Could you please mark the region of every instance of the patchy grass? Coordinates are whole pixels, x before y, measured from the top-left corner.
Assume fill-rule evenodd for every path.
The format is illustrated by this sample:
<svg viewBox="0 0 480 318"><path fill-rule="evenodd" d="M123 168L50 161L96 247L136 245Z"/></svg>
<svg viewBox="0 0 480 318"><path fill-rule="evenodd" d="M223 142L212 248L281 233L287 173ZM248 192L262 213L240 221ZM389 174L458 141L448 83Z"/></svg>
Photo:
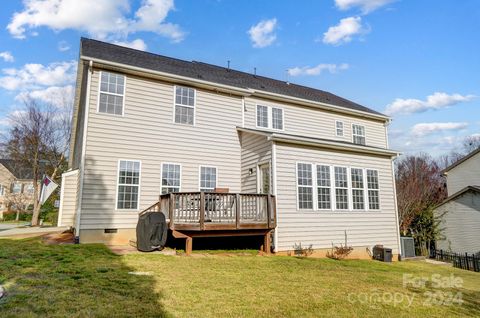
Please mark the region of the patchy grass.
<svg viewBox="0 0 480 318"><path fill-rule="evenodd" d="M261 317L265 316L288 317L329 316L362 317L372 316L439 317L480 315L480 274L418 262L408 262L385 264L379 262L285 257L264 257L242 252L241 256L217 254L187 257L167 256L156 254L133 254L122 256L115 255L102 245L44 245L37 239L0 240L0 283L7 289L7 294L0 302L0 317L34 317L38 316L59 317L129 317L133 316L152 317ZM452 275L464 281L459 288L435 288L430 281L426 288L402 287L403 274L430 278L436 273L446 278ZM428 304L428 292L438 293L436 300L441 301L440 296L460 292L463 299L463 305L442 305ZM404 302L395 305L389 297L403 295ZM374 298L365 301L364 296L380 295L380 299ZM406 296L413 298L412 305L408 305ZM131 275L132 270L145 275Z"/></svg>

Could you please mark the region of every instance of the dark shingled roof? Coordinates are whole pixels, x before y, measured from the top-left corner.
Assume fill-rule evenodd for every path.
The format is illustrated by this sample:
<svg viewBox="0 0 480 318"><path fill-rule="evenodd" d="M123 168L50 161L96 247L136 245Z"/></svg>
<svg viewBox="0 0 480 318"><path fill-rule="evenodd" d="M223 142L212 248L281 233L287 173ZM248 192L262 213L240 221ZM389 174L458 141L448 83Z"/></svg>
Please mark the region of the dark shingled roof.
<svg viewBox="0 0 480 318"><path fill-rule="evenodd" d="M1 164L8 170L12 173L14 177L20 180L28 180L33 179L33 174L31 169L24 167L23 167L14 160L10 159L0 159L0 164Z"/></svg>
<svg viewBox="0 0 480 318"><path fill-rule="evenodd" d="M318 102L329 104L352 110L361 111L377 115L386 116L378 112L343 98L328 92L312 88L281 81L266 77L260 76L201 62L193 61L191 62L146 52L116 45L96 40L81 38L81 55L84 56L147 69L153 70L225 85L246 89L248 88Z"/></svg>

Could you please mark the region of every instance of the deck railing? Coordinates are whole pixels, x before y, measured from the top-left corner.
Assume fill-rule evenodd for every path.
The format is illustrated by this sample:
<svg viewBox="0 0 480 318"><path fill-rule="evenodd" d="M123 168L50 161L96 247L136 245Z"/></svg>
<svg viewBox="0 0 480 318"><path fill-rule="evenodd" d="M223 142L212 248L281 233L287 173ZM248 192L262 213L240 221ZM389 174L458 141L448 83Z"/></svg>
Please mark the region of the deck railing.
<svg viewBox="0 0 480 318"><path fill-rule="evenodd" d="M238 229L273 229L276 225L276 201L274 195L263 194L224 193L209 192L179 192L160 195L159 201L144 211L150 211L163 212L169 220L169 227L172 229L197 230L215 230Z"/></svg>

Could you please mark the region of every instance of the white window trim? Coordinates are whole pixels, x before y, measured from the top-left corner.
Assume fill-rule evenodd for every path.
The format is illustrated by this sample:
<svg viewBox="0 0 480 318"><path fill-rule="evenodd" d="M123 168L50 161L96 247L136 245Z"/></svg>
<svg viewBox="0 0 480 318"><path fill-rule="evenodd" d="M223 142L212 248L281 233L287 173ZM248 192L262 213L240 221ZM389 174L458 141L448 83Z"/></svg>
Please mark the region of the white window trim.
<svg viewBox="0 0 480 318"><path fill-rule="evenodd" d="M0 197L4 197L5 195L5 191L6 187L4 187L4 186L0 184Z"/></svg>
<svg viewBox="0 0 480 318"><path fill-rule="evenodd" d="M142 167L142 163L140 160L128 159L118 159L117 168L116 192L115 199L115 211L138 211L140 206L141 190ZM125 161L138 162L139 164L139 174L138 193L137 208L133 209L119 209L118 206L118 191L119 187L120 163L121 161Z"/></svg>
<svg viewBox="0 0 480 318"><path fill-rule="evenodd" d="M366 209L368 209L368 211L374 211L376 212L381 211L381 206L380 193L381 195L380 186L380 174L378 169L366 168L365 169L365 175L366 181L365 185L366 193ZM377 177L378 189L369 189L368 186L368 182L367 178L368 174L367 172L368 170L377 172ZM374 190L378 192L378 204L379 208L377 209L370 209L369 204L370 206L370 203L368 197L368 190Z"/></svg>
<svg viewBox="0 0 480 318"><path fill-rule="evenodd" d="M315 178L315 202L314 207L316 204L316 210L321 211L333 211L334 209L334 200L335 196L333 195L332 186L334 181L334 177L332 180L332 166L327 164L326 164L316 163L318 164L314 164ZM318 183L318 177L317 172L318 174L317 167L319 166L323 166L328 167L329 171L330 183L330 188L329 186L330 192L330 208L327 209L319 207L318 196L318 188L320 188L319 184ZM328 188L326 187L321 187L324 188Z"/></svg>
<svg viewBox="0 0 480 318"><path fill-rule="evenodd" d="M366 126L361 124L356 123L352 123L351 125L352 139L352 143L357 144L355 145L360 145L362 146L367 145L367 141ZM363 127L364 135L362 136L354 133L354 126L359 126ZM364 137L365 141L365 143L363 144L359 144L354 142L354 140L355 136L360 137Z"/></svg>
<svg viewBox="0 0 480 318"><path fill-rule="evenodd" d="M176 165L180 166L180 170L179 183L180 183L178 187L179 188L179 192L181 192L182 180L182 166L180 163L168 162L161 162L160 171L160 194L163 194L163 187L162 183L163 173L163 165L165 164Z"/></svg>
<svg viewBox="0 0 480 318"><path fill-rule="evenodd" d="M270 194L272 191L272 164L270 160L265 160L257 163L256 170L256 189L257 193L260 193L261 188L261 184L262 180L260 180L260 167L264 165L268 164L270 169Z"/></svg>
<svg viewBox="0 0 480 318"><path fill-rule="evenodd" d="M217 166L200 165L198 171L198 188L200 192L201 190L201 169L204 168L214 168L216 172L215 177L215 188L211 189L213 190L216 188L218 188L218 170Z"/></svg>
<svg viewBox="0 0 480 318"><path fill-rule="evenodd" d="M285 131L285 112L284 107L273 105L259 103L255 103L255 124L256 128L262 129L266 129L274 131ZM282 113L282 128L283 129L273 128L273 122L272 109L274 109L272 108L281 109ZM267 108L267 122L268 126L267 127L259 126L258 123L258 106L262 106Z"/></svg>
<svg viewBox="0 0 480 318"><path fill-rule="evenodd" d="M362 179L363 187L361 188L353 188L353 183L351 179L351 174L350 177L350 185L352 193L351 194L351 199L352 211L366 211L368 210L367 203L369 203L365 200L366 188L366 180L365 178L366 174L366 170L367 169L353 166L351 167L350 168L350 175L352 169L357 169L361 171L362 173ZM354 205L353 198L353 190L363 190L363 202L364 208L362 209L355 209L353 203Z"/></svg>
<svg viewBox="0 0 480 318"><path fill-rule="evenodd" d="M99 71L98 81L97 100L97 104L96 113L102 115L111 116L124 117L125 111L126 90L127 82L127 76L124 74L114 72L106 71ZM106 92L102 92L101 89L101 80L102 74L103 72L108 73L110 73L123 76L124 78L124 86L123 95L121 94ZM101 93L124 97L122 99L122 113L121 115L117 114L113 114L105 112L101 112L99 111L100 97Z"/></svg>
<svg viewBox="0 0 480 318"><path fill-rule="evenodd" d="M333 186L333 190L335 198L335 204L334 211L344 212L347 211L352 211L351 192L351 182L350 177L351 179L350 171L350 167L348 166L338 165L334 165L333 168L333 176L334 182L332 186ZM346 169L347 179L347 187L338 187L338 189L347 189L347 195L348 205L347 209L337 209L336 204L336 189L337 189L335 181L335 167L341 168L345 168Z"/></svg>
<svg viewBox="0 0 480 318"><path fill-rule="evenodd" d="M173 85L173 115L172 120L174 124L178 125L187 126L191 126L195 127L196 125L196 117L197 97L197 89L194 88L190 86L178 85ZM183 123L179 123L175 121L175 115L177 102L176 104L176 88L179 87L193 89L194 95L194 104L193 106L189 105L178 104L179 106L184 107L192 108L193 110L193 124Z"/></svg>
<svg viewBox="0 0 480 318"><path fill-rule="evenodd" d="M345 136L345 125L344 121L339 120L335 120L335 135L336 137L340 137L344 138ZM339 135L338 132L337 123L341 123L342 125L342 135Z"/></svg>
<svg viewBox="0 0 480 318"><path fill-rule="evenodd" d="M316 195L316 181L314 180L315 174L314 167L315 169L315 164L310 162L303 162L299 161L295 163L295 167L296 189L296 193L297 211L308 212L312 212L317 210ZM311 187L312 189L312 208L310 209L300 208L299 192L298 189L299 189L298 178L298 164L306 164L311 166L312 172L312 185L310 186L306 186L302 185L302 187Z"/></svg>

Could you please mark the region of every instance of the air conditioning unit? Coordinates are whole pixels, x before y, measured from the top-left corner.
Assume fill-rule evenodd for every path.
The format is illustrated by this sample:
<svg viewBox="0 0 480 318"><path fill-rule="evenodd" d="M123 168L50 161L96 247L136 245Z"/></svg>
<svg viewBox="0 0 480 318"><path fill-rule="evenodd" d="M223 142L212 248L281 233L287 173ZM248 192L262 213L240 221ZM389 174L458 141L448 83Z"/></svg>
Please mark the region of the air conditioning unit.
<svg viewBox="0 0 480 318"><path fill-rule="evenodd" d="M415 257L415 246L414 239L411 237L400 237L401 243L401 254L402 258L406 258Z"/></svg>

